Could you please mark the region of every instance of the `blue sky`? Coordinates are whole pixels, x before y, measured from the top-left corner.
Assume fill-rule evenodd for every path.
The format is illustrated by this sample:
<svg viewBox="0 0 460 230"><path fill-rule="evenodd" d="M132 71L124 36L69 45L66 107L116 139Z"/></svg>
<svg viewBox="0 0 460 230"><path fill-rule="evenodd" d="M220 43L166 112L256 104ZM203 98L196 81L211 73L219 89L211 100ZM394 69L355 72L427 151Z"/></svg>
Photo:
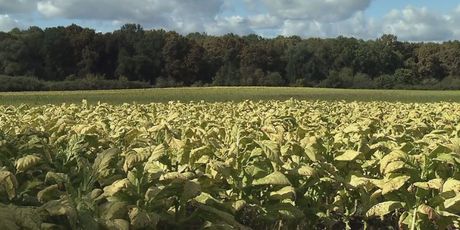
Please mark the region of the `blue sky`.
<svg viewBox="0 0 460 230"><path fill-rule="evenodd" d="M350 36L366 39L374 39L386 33L396 34L400 40L415 41L440 41L460 39L460 0L443 0L439 1L417 0L400 1L396 0L0 0L0 30L8 31L15 27L26 29L30 26L36 25L42 28L61 25L65 26L73 23L105 32L116 30L125 23L138 23L147 29L159 29L174 30L184 34L192 32L203 32L214 35L233 33L243 35L253 33L268 37L298 35L304 37L323 37Z"/></svg>

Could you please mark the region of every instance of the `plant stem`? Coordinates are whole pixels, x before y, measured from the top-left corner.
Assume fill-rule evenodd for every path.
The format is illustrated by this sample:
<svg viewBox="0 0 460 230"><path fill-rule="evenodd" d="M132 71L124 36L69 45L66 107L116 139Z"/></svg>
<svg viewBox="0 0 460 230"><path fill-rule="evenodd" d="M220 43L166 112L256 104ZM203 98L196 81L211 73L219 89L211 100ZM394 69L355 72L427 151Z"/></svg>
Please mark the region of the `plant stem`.
<svg viewBox="0 0 460 230"><path fill-rule="evenodd" d="M415 230L416 222L417 208L416 206L414 209L412 223L411 230Z"/></svg>

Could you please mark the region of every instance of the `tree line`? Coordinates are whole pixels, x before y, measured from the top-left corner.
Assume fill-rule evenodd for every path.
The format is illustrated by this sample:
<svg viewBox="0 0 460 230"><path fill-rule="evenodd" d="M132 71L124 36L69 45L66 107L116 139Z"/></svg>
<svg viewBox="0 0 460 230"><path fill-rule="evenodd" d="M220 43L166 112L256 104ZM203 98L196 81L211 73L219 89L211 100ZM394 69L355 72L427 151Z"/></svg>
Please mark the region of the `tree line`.
<svg viewBox="0 0 460 230"><path fill-rule="evenodd" d="M399 41L395 35L384 35L374 40L366 40L344 37L322 39L318 38L303 39L298 36L267 38L256 35L239 36L234 34L215 36L198 33L183 35L162 30L144 30L139 24L125 24L118 30L108 33L101 33L89 28L83 28L77 25L47 28L31 27L25 30L16 29L0 33L0 71L3 90L11 90L7 85L14 85L13 90L21 90L22 82L32 78L29 83L42 84L52 82L56 89L74 89L85 88L88 82L97 82L91 86L97 89L100 82L107 88L141 87L156 86L161 87L214 85L221 86L297 86L351 88L422 88L455 89L460 88L460 41L449 41L441 43L416 43Z"/></svg>

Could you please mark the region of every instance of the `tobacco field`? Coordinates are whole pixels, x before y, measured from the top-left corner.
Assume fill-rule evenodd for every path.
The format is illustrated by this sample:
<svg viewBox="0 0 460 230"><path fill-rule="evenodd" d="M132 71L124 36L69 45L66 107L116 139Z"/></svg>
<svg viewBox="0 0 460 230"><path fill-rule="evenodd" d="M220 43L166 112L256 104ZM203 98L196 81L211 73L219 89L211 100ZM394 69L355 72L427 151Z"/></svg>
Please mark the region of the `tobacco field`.
<svg viewBox="0 0 460 230"><path fill-rule="evenodd" d="M286 101L202 102L180 102L112 105L102 103L91 105L87 103L37 106L0 106L0 226L5 229L299 229L460 229L460 104L449 103L329 102L291 100Z"/></svg>

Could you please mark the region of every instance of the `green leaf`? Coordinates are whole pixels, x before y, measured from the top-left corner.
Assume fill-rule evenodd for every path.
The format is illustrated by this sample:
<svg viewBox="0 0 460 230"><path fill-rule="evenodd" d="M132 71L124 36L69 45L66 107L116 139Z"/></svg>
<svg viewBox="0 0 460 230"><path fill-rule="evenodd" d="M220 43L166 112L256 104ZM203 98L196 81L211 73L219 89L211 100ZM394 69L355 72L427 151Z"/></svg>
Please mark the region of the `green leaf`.
<svg viewBox="0 0 460 230"><path fill-rule="evenodd" d="M0 204L0 225L2 229L7 230L29 229L33 230L37 230L41 229L44 220L47 216L47 212L39 208L33 207L23 207L19 206L9 205Z"/></svg>
<svg viewBox="0 0 460 230"><path fill-rule="evenodd" d="M108 230L129 230L130 224L127 220L121 219L115 219L113 220L102 220L101 222L104 228Z"/></svg>
<svg viewBox="0 0 460 230"><path fill-rule="evenodd" d="M366 213L366 217L370 218L375 217L382 217L398 209L399 209L403 208L405 204L401 202L397 201L387 201L375 205L369 209Z"/></svg>
<svg viewBox="0 0 460 230"><path fill-rule="evenodd" d="M105 219L109 220L118 219L127 219L128 215L128 204L125 202L113 201L115 202L107 202L103 204L99 207L99 211L102 218Z"/></svg>
<svg viewBox="0 0 460 230"><path fill-rule="evenodd" d="M194 198L201 194L201 187L199 183L192 181L187 181L185 183L184 182L183 191L180 199L182 204L184 204L189 201L189 200Z"/></svg>
<svg viewBox="0 0 460 230"><path fill-rule="evenodd" d="M197 202L197 206L202 213L208 215L204 215L206 219L216 220L218 219L223 221L237 229L243 230L247 230L251 229L237 222L232 214L225 212L210 206L204 204L198 203Z"/></svg>
<svg viewBox="0 0 460 230"><path fill-rule="evenodd" d="M265 177L258 179L253 181L253 185L282 185L286 186L291 185L291 184L289 180L285 175L280 172L276 171L276 172L270 174Z"/></svg>
<svg viewBox="0 0 460 230"><path fill-rule="evenodd" d="M300 219L305 218L305 216L303 212L293 205L289 203L281 203L273 205L267 207L267 210L273 214L271 215L275 214L277 219L295 220L299 220Z"/></svg>
<svg viewBox="0 0 460 230"><path fill-rule="evenodd" d="M456 194L456 196L452 198L446 199L444 202L444 208L448 211L450 211L456 213L460 212L460 194Z"/></svg>

